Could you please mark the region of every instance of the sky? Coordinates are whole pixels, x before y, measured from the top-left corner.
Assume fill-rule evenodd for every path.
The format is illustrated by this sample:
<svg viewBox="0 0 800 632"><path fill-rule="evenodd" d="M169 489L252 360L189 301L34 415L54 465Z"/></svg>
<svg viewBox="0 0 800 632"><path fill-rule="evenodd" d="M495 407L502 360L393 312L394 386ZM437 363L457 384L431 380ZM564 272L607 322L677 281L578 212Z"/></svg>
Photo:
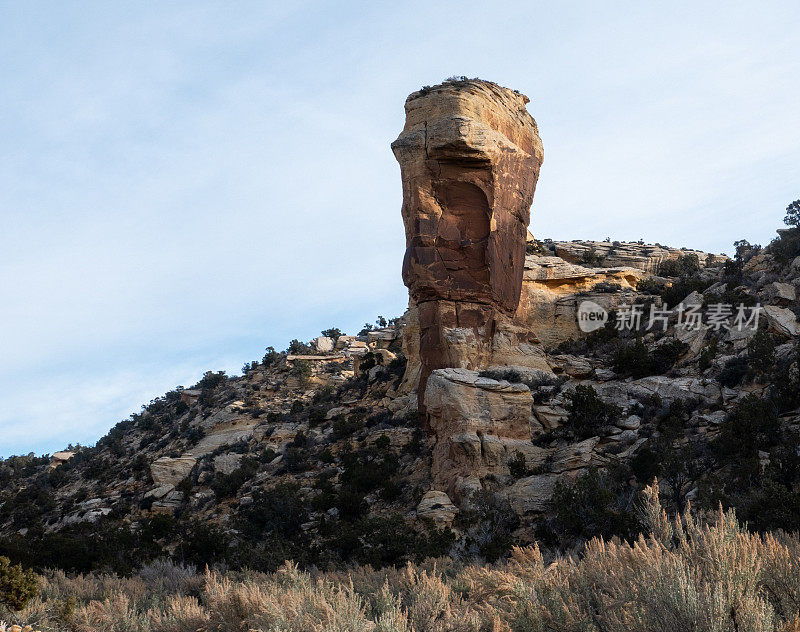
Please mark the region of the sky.
<svg viewBox="0 0 800 632"><path fill-rule="evenodd" d="M51 453L71 443L92 444L113 425L170 388L195 383L206 369L239 373L244 362L260 358L268 345L284 350L291 339L308 340L332 325L355 334L365 321L401 315L408 301L399 273L404 249L399 168L389 147L404 125L404 100L410 92L456 74L488 79L527 94L544 143L545 159L532 209L531 231L539 238L638 240L730 253L737 238L766 244L780 225L787 204L800 196L800 2L429 2L130 2L0 1L0 454Z"/></svg>

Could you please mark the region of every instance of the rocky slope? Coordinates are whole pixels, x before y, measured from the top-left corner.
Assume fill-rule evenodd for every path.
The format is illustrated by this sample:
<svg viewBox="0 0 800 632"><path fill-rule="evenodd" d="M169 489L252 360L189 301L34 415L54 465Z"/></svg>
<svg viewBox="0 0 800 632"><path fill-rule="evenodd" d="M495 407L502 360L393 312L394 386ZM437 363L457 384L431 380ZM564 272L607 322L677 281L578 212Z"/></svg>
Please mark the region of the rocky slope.
<svg viewBox="0 0 800 632"><path fill-rule="evenodd" d="M792 528L800 516L797 440L800 398L796 344L800 262L750 248L731 261L699 266L699 257L684 257L664 278L635 267L599 268L574 264L552 254L526 256L522 300L537 303L530 326L548 335L538 352L544 368L497 366L479 371L453 367L433 371L425 401L437 434L423 432L417 414L418 334L408 316L357 336L323 337L247 364L241 377L208 372L197 385L158 397L90 448L71 448L50 457L18 456L0 462L0 553L37 567L128 569L162 555L195 562L270 569L288 557L321 567L355 561L381 565L438 554L497 558L513 543L535 541L565 548L595 534L624 536L634 530L636 490L658 475L668 504L679 508L687 499L700 506L732 505L755 526ZM587 298L619 310L625 303L706 305L725 303L763 304L760 330L683 330L672 315L665 329L620 331L608 325L586 335L575 326L576 303Z"/></svg>
<svg viewBox="0 0 800 632"><path fill-rule="evenodd" d="M401 166L406 246L402 277L409 290L409 310L400 318L346 337L333 328L309 344L293 341L288 350L245 365L240 378L209 372L193 388L173 390L118 425L93 448L68 449L51 458L19 457L0 462L0 553L35 567L126 570L163 555L194 563L272 569L287 559L323 567L359 562L379 566L441 555L495 560L516 543L536 542L565 549L595 535L629 537L640 531L635 501L642 486L659 477L668 508L679 511L688 500L705 508L723 501L756 527L794 529L800 518L800 461L797 448L800 383L795 345L800 229L785 230L766 251L737 241L736 259L643 243L535 241L525 229L543 157L542 144L525 96L490 82L460 78L413 93L406 101L406 125L392 147Z"/></svg>

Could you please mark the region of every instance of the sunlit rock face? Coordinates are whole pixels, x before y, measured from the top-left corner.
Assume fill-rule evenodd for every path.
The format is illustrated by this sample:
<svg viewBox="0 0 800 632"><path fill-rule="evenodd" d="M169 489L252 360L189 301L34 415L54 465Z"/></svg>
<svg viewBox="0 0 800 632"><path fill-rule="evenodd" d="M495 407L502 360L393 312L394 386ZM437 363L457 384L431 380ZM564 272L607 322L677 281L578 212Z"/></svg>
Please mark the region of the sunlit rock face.
<svg viewBox="0 0 800 632"><path fill-rule="evenodd" d="M531 205L543 157L543 149L535 121L526 110L527 96L482 80L451 81L410 94L406 101L406 125L392 148L401 168L403 191L403 215L407 246L403 264L403 282L408 286L419 329L419 408L424 414L424 392L429 374L437 368L453 367L475 369L494 364L540 365L545 362L538 352L523 348L523 358L513 358L519 345L535 346L534 336L511 323L519 303L525 260L526 237Z"/></svg>

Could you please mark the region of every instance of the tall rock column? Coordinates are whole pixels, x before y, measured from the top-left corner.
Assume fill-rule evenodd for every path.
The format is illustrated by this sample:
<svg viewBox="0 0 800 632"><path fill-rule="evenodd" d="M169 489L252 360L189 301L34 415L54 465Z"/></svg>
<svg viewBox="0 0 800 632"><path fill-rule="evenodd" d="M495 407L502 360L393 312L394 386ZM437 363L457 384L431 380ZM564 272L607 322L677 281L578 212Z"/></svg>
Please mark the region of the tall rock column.
<svg viewBox="0 0 800 632"><path fill-rule="evenodd" d="M541 366L541 356L532 351L533 336L513 324L519 302L525 258L526 231L530 218L530 208L543 157L543 148L535 121L524 107L530 100L524 95L484 80L450 81L412 93L405 102L406 120L404 129L391 147L401 167L403 191L403 214L407 247L403 264L403 276L419 326L419 409L424 420L424 400L427 380L433 370L446 367L477 369L493 364Z"/></svg>

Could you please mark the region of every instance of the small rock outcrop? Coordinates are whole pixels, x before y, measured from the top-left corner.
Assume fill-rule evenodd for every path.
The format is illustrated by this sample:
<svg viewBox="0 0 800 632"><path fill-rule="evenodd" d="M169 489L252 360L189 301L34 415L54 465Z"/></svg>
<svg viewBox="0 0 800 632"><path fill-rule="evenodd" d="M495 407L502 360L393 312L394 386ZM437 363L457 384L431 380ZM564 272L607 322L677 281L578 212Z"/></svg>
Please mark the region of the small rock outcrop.
<svg viewBox="0 0 800 632"><path fill-rule="evenodd" d="M459 477L482 476L502 469L518 450L525 453L534 449L530 442L532 433L531 424L535 424L538 431L543 428L532 417L532 398L529 388L522 384L482 377L475 371L451 368L434 370L429 379L425 402L431 426L437 436L433 450L432 477L435 484L447 488L453 487Z"/></svg>

